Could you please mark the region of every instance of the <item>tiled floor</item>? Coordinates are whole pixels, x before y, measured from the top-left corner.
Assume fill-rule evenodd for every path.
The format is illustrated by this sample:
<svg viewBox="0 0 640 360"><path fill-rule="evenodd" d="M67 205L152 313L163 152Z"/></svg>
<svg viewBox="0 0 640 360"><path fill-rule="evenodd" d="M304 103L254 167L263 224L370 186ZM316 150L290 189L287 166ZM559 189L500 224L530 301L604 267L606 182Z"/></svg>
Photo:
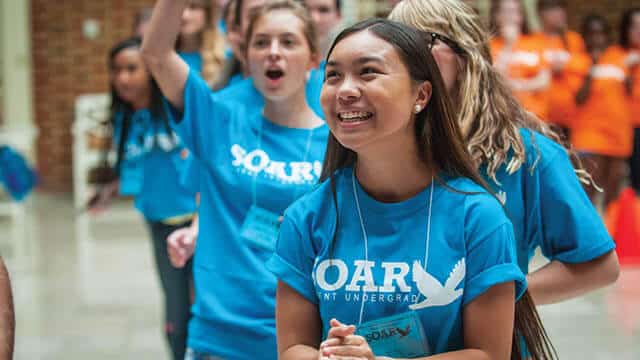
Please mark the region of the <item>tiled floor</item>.
<svg viewBox="0 0 640 360"><path fill-rule="evenodd" d="M32 200L27 213L24 237L11 236L12 223L0 218L0 252L4 256L12 276L17 320L16 359L72 360L77 359L167 359L166 351L161 330L161 304L158 284L152 263L150 242L140 217L125 205L96 219L76 215L69 198L37 195ZM624 269L619 282L614 286L577 300L540 308L543 318L561 359L575 360L592 359L640 360L640 269Z"/></svg>

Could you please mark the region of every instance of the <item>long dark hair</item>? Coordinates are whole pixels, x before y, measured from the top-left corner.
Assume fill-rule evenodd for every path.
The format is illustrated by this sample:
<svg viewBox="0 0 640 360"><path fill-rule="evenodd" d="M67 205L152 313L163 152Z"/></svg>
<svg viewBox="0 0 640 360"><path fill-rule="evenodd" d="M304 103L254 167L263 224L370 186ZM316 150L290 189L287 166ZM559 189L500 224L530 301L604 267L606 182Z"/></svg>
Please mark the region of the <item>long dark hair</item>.
<svg viewBox="0 0 640 360"><path fill-rule="evenodd" d="M631 48L632 44L630 43L629 34L629 30L631 26L634 15L640 15L640 7L635 7L626 10L623 14L621 19L619 32L620 40L619 38L620 44L623 48L627 49Z"/></svg>
<svg viewBox="0 0 640 360"><path fill-rule="evenodd" d="M122 122L120 129L119 140L116 145L117 149L117 153L115 165L115 170L119 173L120 165L123 159L126 143L132 123L132 116L134 112L132 105L120 97L117 92L112 81L110 84L111 97L110 116L110 122L113 129L119 115ZM171 136L173 133L163 108L163 96L155 80L149 73L151 93L149 111L154 122L156 122L156 128L161 127ZM141 38L137 37L132 37L116 44L109 52L108 61L109 71L113 70L115 57L122 51L128 49L135 49L140 50L142 42Z"/></svg>
<svg viewBox="0 0 640 360"><path fill-rule="evenodd" d="M385 19L369 19L347 28L338 35L329 50L327 58L330 56L337 43L351 35L365 30L394 46L407 68L411 77L416 84L427 81L431 82L433 87L432 96L427 107L416 116L415 125L415 133L420 159L426 163L433 163L435 167L450 176L459 177L466 177L488 188L482 178L477 171L464 143L462 134L455 118L451 103L446 95L445 85L439 73L438 67L430 53L426 51L428 41L423 34L405 25ZM320 181L324 181L332 176L336 170L354 165L357 157L353 151L342 146L337 140L334 135L330 133Z"/></svg>
<svg viewBox="0 0 640 360"><path fill-rule="evenodd" d="M329 58L336 44L349 36L363 31L367 31L393 46L416 84L428 81L432 83L432 95L427 107L415 116L415 134L420 160L436 168L447 176L468 178L485 188L487 192L492 193L480 175L467 149L453 109L447 94L445 86L436 63L429 51L425 51L429 42L428 35L406 25L384 19L369 19L346 29L339 34L330 48L327 57ZM534 360L555 359L555 352L544 329L530 294L527 290L524 295L516 304L512 351L511 359L517 360L526 358ZM330 180L335 208L338 212L338 205L334 175L338 169L356 165L357 154L341 145L332 133L330 133L320 181ZM333 248L337 238L340 217L338 213L332 242ZM445 183L440 178L436 180Z"/></svg>

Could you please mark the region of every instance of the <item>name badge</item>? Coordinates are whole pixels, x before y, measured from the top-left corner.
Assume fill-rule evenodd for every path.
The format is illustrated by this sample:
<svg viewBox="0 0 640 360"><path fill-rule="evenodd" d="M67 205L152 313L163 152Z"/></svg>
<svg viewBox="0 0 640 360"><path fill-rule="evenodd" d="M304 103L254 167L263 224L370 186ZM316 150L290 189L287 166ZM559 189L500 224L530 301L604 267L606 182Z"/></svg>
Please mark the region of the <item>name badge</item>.
<svg viewBox="0 0 640 360"><path fill-rule="evenodd" d="M423 357L431 355L430 348L418 315L413 311L404 313L360 324L355 333L365 338L367 342L376 356L385 356L393 358L412 358Z"/></svg>
<svg viewBox="0 0 640 360"><path fill-rule="evenodd" d="M273 252L275 248L280 226L280 216L269 211L253 205L248 212L241 229L241 235L245 240L249 242L249 245L255 248Z"/></svg>

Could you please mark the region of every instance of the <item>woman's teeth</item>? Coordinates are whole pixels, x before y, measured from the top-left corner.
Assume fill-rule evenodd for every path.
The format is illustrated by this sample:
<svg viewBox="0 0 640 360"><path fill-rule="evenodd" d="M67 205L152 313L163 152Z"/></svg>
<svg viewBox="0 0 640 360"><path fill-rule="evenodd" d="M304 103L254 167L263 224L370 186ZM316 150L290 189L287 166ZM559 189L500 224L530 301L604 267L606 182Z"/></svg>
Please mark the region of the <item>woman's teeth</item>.
<svg viewBox="0 0 640 360"><path fill-rule="evenodd" d="M372 117L373 115L372 113L368 112L345 112L343 113L339 113L338 116L341 121L346 122L354 122L366 120Z"/></svg>

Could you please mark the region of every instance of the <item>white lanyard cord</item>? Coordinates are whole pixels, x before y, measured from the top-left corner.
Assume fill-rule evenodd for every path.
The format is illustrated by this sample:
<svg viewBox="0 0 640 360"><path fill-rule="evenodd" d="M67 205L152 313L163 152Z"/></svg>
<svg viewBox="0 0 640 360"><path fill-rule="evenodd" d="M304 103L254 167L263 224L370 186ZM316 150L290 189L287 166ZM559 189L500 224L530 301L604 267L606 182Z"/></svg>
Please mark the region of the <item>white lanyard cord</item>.
<svg viewBox="0 0 640 360"><path fill-rule="evenodd" d="M364 242L365 258L365 267L368 266L368 237L364 223L358 196L355 178L355 166L352 173L352 187L358 215ZM424 267L426 272L429 253L431 220L432 205L434 189L433 176L431 181L427 223L427 233L425 250ZM362 324L365 300L364 297L364 285L362 288L361 295L362 301L359 316L358 327ZM416 300L417 304L420 295L419 294Z"/></svg>
<svg viewBox="0 0 640 360"><path fill-rule="evenodd" d="M427 266L429 254L430 245L431 221L432 205L433 201L434 185L434 179L432 175L431 184L430 195L428 211L427 224L427 232L425 250L425 254L423 266L425 271L427 271ZM418 297L417 295L415 304L417 304L420 297L420 292L418 292Z"/></svg>
<svg viewBox="0 0 640 360"><path fill-rule="evenodd" d="M368 266L368 238L364 224L360 206L359 201L359 197L357 193L355 178L355 166L352 173L352 184L355 201L361 227L364 242L365 258L365 267ZM360 326L362 322L364 310L364 302L365 304L364 295L365 295L364 290L364 285L361 292L361 298L362 298L360 311L359 316L358 326Z"/></svg>
<svg viewBox="0 0 640 360"><path fill-rule="evenodd" d="M308 156L310 152L313 135L315 128L309 129L309 130L309 131L304 154L303 158L303 162L307 162ZM257 178L258 172L254 172L252 179L252 205L257 207ZM261 119L259 130L258 138L257 149L262 149L262 139L264 119ZM297 199L300 190L298 187L294 192L294 200Z"/></svg>

